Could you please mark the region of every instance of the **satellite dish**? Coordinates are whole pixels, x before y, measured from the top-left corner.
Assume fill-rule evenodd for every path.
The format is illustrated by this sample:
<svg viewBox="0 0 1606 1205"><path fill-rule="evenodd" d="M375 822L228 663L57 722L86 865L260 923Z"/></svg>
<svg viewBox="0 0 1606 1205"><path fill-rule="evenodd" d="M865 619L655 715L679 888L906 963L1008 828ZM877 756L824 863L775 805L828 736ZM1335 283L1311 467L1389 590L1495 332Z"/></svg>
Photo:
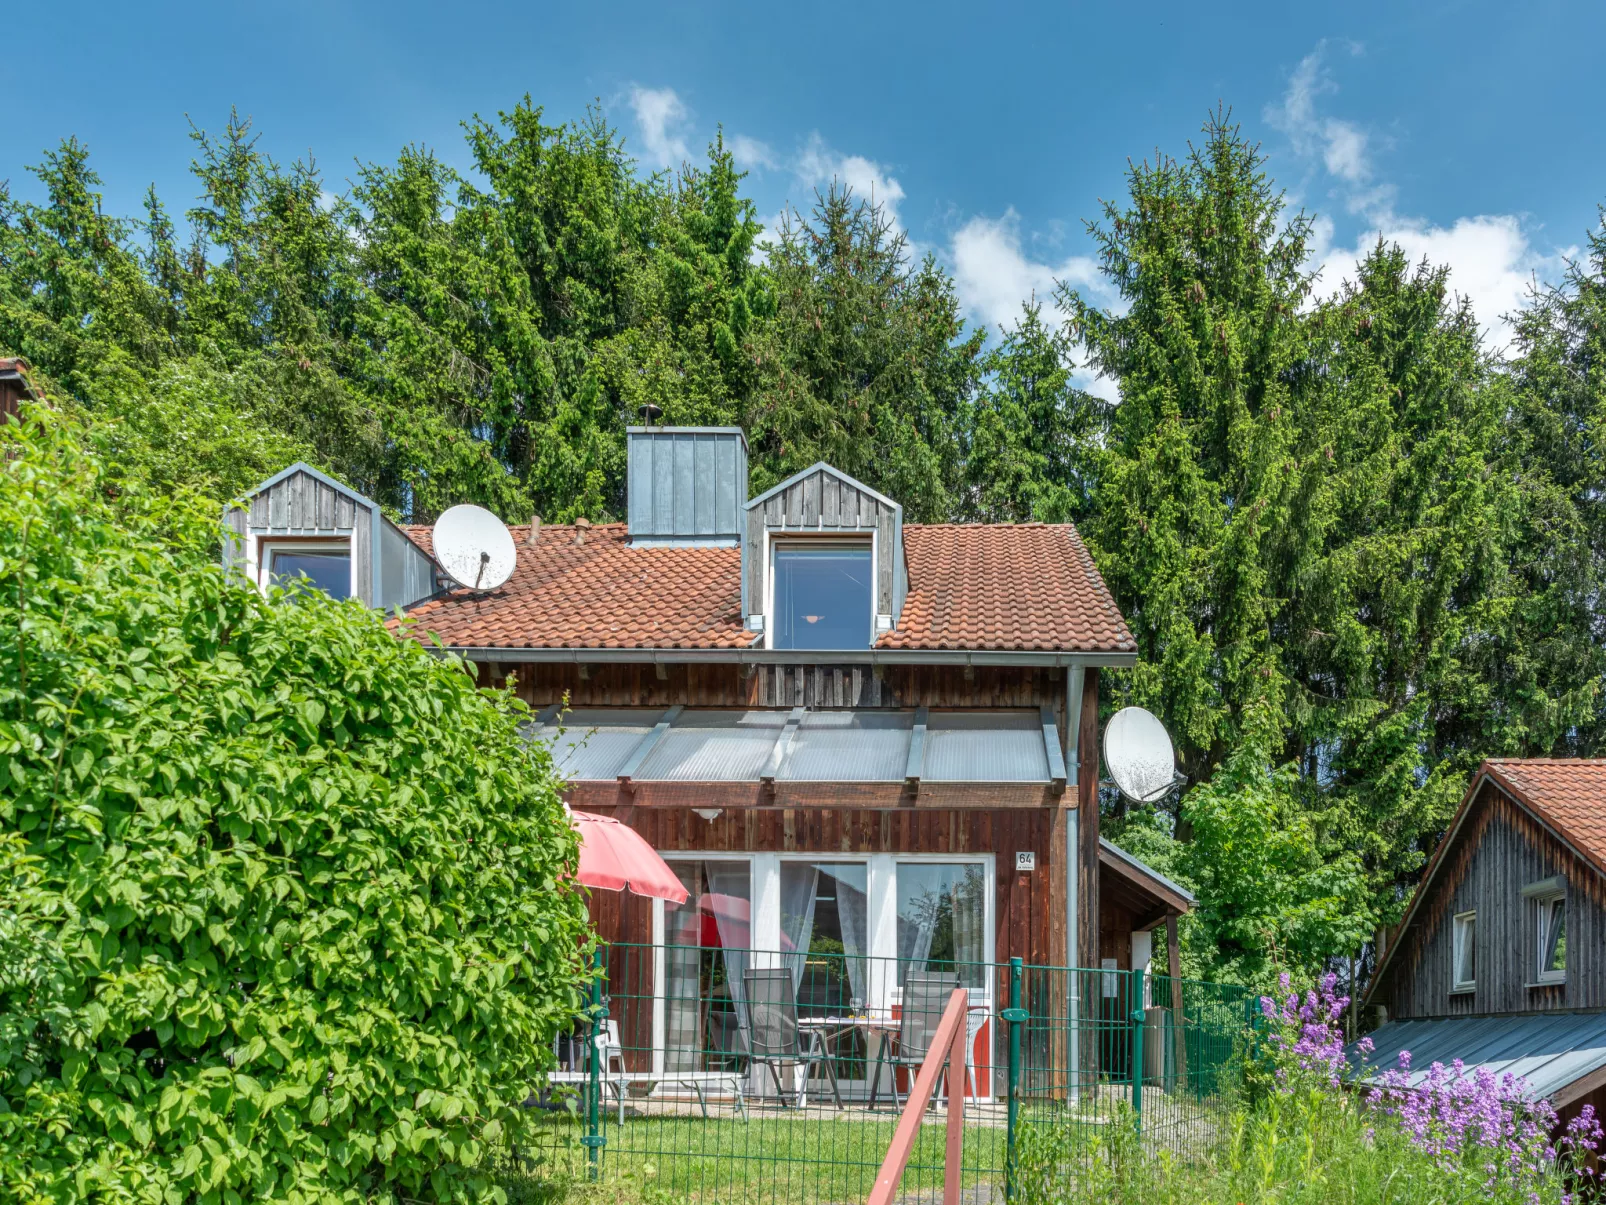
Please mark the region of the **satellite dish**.
<svg viewBox="0 0 1606 1205"><path fill-rule="evenodd" d="M1124 795L1138 802L1153 802L1164 796L1172 787L1176 779L1175 756L1172 743L1161 721L1148 711L1139 707L1127 707L1117 712L1107 724L1104 737L1104 760L1117 786Z"/></svg>
<svg viewBox="0 0 1606 1205"><path fill-rule="evenodd" d="M493 591L508 580L516 564L516 552L511 534L497 517L483 508L463 503L450 508L439 517L433 529L433 543L435 559L453 580L473 591Z"/></svg>

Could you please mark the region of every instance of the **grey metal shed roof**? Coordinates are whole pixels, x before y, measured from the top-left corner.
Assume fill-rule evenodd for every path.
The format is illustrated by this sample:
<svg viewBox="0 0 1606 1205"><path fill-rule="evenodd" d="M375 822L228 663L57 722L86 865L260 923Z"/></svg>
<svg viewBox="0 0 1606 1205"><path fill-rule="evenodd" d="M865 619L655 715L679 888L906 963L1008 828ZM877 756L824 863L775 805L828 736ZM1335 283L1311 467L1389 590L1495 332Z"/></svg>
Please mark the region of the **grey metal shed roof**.
<svg viewBox="0 0 1606 1205"><path fill-rule="evenodd" d="M936 712L884 709L840 710L695 710L676 707L668 709L588 708L549 717L530 734L551 747L558 769L572 781L605 781L621 777L641 781L741 782L767 778L797 782L901 782L924 779L935 782L1064 782L1066 772L1052 713L1044 709Z"/></svg>
<svg viewBox="0 0 1606 1205"><path fill-rule="evenodd" d="M1375 1049L1366 1062L1367 1077L1397 1068L1399 1051L1410 1051L1410 1082L1419 1083L1435 1061L1448 1066L1458 1058L1464 1065L1463 1075L1470 1078L1482 1066L1497 1076L1509 1073L1523 1078L1529 1099L1547 1098L1564 1104L1569 1097L1566 1086L1606 1066L1606 1012L1550 1013L1519 1016L1450 1018L1392 1021L1371 1034ZM1345 1050L1353 1066L1362 1071L1359 1053L1353 1044Z"/></svg>

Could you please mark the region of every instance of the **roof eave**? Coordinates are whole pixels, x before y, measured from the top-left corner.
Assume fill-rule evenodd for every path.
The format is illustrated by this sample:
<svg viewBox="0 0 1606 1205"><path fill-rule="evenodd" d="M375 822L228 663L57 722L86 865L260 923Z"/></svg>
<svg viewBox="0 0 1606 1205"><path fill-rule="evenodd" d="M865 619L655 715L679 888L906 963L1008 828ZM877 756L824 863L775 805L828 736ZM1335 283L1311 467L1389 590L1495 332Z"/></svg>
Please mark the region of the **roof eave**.
<svg viewBox="0 0 1606 1205"><path fill-rule="evenodd" d="M1104 667L1125 668L1136 664L1136 652L1108 650L1013 650L875 649L823 651L785 650L745 647L697 648L596 648L588 647L546 648L442 645L432 651L454 655L473 661L493 661L511 663L632 663L677 664L720 663L745 664L847 664L890 665L903 664L971 666Z"/></svg>

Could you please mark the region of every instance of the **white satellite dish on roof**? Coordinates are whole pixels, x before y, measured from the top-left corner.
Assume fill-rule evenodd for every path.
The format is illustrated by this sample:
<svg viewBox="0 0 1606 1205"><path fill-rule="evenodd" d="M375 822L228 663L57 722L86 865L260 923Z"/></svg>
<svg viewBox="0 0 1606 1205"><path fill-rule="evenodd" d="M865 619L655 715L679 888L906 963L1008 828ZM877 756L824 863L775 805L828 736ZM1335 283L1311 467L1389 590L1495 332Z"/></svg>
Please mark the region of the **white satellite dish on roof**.
<svg viewBox="0 0 1606 1205"><path fill-rule="evenodd" d="M1127 707L1117 712L1107 724L1104 736L1104 758L1112 778L1123 794L1137 802L1153 802L1164 796L1172 787L1176 779L1175 756L1172 743L1161 721L1150 712L1140 707Z"/></svg>
<svg viewBox="0 0 1606 1205"><path fill-rule="evenodd" d="M516 564L516 550L511 534L503 523L492 513L477 505L461 504L450 508L440 516L433 528L434 558L454 581L476 592L493 590L505 583L511 575Z"/></svg>

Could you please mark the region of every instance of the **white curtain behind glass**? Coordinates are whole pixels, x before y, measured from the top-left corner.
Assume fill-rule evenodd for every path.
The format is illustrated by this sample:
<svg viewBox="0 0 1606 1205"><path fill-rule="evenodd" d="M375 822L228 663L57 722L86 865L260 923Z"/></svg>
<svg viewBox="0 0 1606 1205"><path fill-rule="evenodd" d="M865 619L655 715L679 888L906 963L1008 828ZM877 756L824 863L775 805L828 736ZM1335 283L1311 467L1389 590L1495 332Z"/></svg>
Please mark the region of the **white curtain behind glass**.
<svg viewBox="0 0 1606 1205"><path fill-rule="evenodd" d="M864 864L822 864L818 869L833 878L847 973L852 996L860 1001L862 1007L867 1001L867 965L865 961L867 950L867 872Z"/></svg>
<svg viewBox="0 0 1606 1205"><path fill-rule="evenodd" d="M932 956L934 942L941 938L940 961L957 963L967 986L980 987L984 979L979 965L984 953L985 877L979 864L900 863L897 868L897 900L898 984L906 983L908 971L925 969Z"/></svg>
<svg viewBox="0 0 1606 1205"><path fill-rule="evenodd" d="M711 862L704 863L711 894L708 902L715 916L727 982L739 1025L745 1033L748 1023L743 976L748 967L751 923L751 877L748 862Z"/></svg>
<svg viewBox="0 0 1606 1205"><path fill-rule="evenodd" d="M701 1044L699 1021L701 1016L700 983L700 903L702 896L702 868L698 862L669 862L689 896L684 905L665 904L665 1065L668 1070L697 1070L697 1057Z"/></svg>
<svg viewBox="0 0 1606 1205"><path fill-rule="evenodd" d="M814 864L788 862L781 865L780 896L783 964L791 971L794 993L800 988L813 933L820 868Z"/></svg>

